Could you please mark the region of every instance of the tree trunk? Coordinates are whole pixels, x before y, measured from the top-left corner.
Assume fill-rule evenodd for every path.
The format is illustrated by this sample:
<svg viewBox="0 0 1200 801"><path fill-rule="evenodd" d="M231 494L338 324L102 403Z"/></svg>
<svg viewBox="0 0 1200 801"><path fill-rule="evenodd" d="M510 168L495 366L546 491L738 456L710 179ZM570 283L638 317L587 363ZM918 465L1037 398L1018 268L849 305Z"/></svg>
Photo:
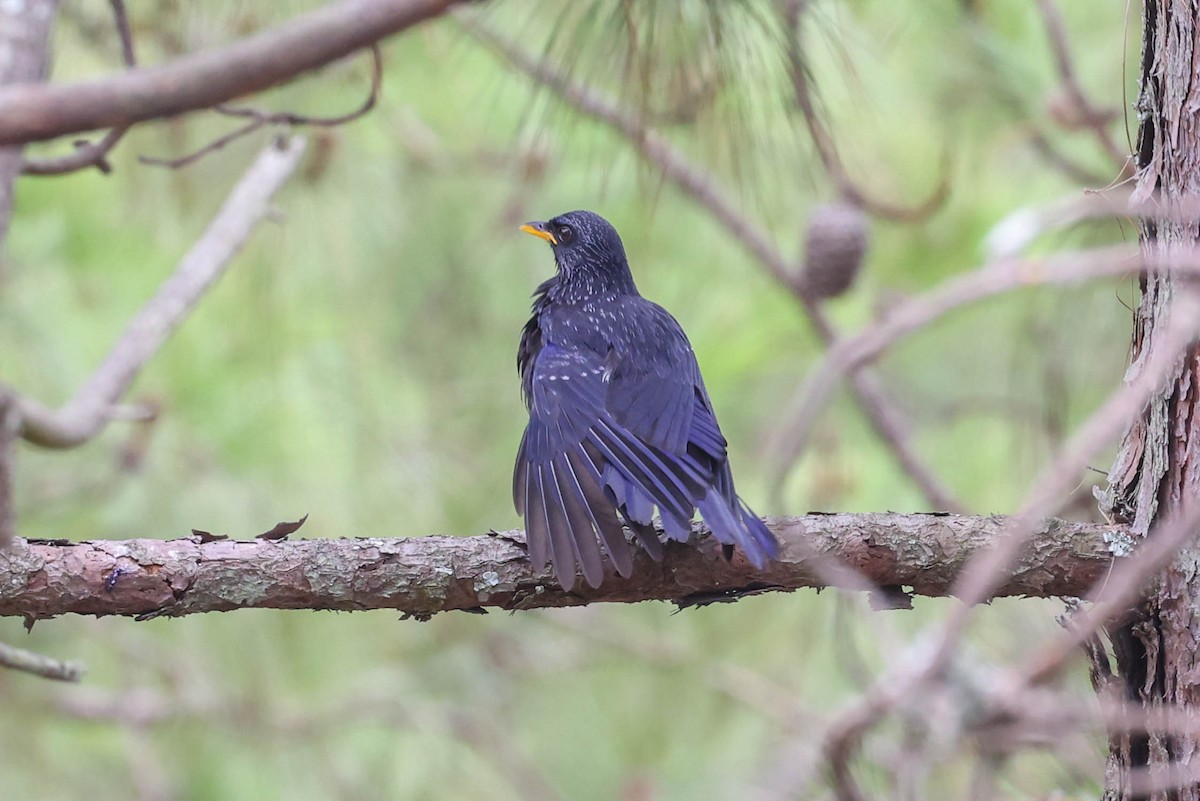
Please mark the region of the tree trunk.
<svg viewBox="0 0 1200 801"><path fill-rule="evenodd" d="M50 32L57 12L58 0L29 0L25 2L0 4L0 86L35 82L45 79L48 69ZM12 548L14 536L13 495L14 449L17 424L13 405L7 392L0 385L0 552ZM23 148L19 146L0 147L0 279L4 274L4 246L13 213L15 183L23 164Z"/></svg>
<svg viewBox="0 0 1200 801"><path fill-rule="evenodd" d="M0 85L27 83L41 80L46 76L48 57L48 39L57 8L57 0L30 0L22 3L0 5ZM13 185L21 169L23 149L19 146L0 147L0 248L2 248L10 224L13 202Z"/></svg>
<svg viewBox="0 0 1200 801"><path fill-rule="evenodd" d="M1194 543L1181 551L1172 564L1151 582L1142 603L1109 631L1118 673L1111 688L1131 702L1149 707L1176 706L1196 722L1190 732L1113 733L1107 773L1105 799L1200 799L1200 752L1200 615L1200 546ZM1167 211L1200 190L1200 89L1194 72L1200 53L1200 12L1195 4L1145 0L1137 152L1137 194L1144 200L1158 195ZM1200 355L1195 345L1181 358L1174 378L1156 395L1125 436L1100 504L1113 520L1128 523L1136 534L1152 536L1157 525L1200 496ZM1141 296L1135 315L1129 378L1138 373L1166 320L1174 298L1197 289L1193 281L1150 273L1140 278ZM1176 219L1144 222L1141 231L1141 247L1151 258L1170 252L1191 252L1198 242L1197 224Z"/></svg>

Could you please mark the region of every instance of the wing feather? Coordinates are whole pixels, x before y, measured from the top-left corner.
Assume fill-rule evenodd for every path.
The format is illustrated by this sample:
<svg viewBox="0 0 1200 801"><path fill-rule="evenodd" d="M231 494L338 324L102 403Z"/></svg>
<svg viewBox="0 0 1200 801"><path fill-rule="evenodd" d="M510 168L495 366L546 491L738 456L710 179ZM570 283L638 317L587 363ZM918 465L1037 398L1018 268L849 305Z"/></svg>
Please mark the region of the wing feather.
<svg viewBox="0 0 1200 801"><path fill-rule="evenodd" d="M540 571L550 562L562 587L572 588L579 570L593 588L604 579L602 548L622 577L632 573L632 555L621 525L623 521L654 560L662 560L663 546L652 520L657 507L667 538L686 541L691 532L691 521L698 507L719 542L738 545L756 565L763 565L779 551L773 536L735 494L726 456L726 443L711 408L691 349L674 319L658 307L636 298L649 321L622 328L624 339L599 352L595 343L573 348L561 347L531 320L523 338L518 358L531 419L519 447L513 478L513 502L526 523L531 563ZM631 332L640 332L646 341L638 342ZM646 358L627 359L630 352Z"/></svg>
<svg viewBox="0 0 1200 801"><path fill-rule="evenodd" d="M527 545L533 569L539 572L547 565L550 552L550 535L544 507L544 501L540 483L540 471L532 465L526 479L525 507L524 515L526 528Z"/></svg>
<svg viewBox="0 0 1200 801"><path fill-rule="evenodd" d="M599 586L603 579L604 573L601 551L597 540L595 523L565 455L560 455L551 465L556 478L558 494L561 499L564 513L571 531L571 540L575 556L589 585L593 587Z"/></svg>
<svg viewBox="0 0 1200 801"><path fill-rule="evenodd" d="M575 531L567 514L560 492L553 461L533 467L539 476L539 482L542 489L550 541L551 559L557 579L565 586L567 581L574 585L576 561L576 549L575 540L586 532ZM589 529L586 536L592 536Z"/></svg>
<svg viewBox="0 0 1200 801"><path fill-rule="evenodd" d="M620 575L627 577L632 574L632 557L628 543L621 529L615 506L605 495L599 472L585 448L566 453L567 464L572 470L572 474L579 486L588 509L593 518L611 560Z"/></svg>

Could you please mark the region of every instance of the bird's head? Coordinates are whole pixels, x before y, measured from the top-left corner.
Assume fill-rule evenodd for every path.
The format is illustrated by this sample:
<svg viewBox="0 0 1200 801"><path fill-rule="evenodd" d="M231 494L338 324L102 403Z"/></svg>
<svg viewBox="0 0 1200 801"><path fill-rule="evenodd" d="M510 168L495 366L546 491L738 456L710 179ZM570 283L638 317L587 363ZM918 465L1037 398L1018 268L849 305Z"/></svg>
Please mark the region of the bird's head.
<svg viewBox="0 0 1200 801"><path fill-rule="evenodd" d="M609 292L636 292L621 239L614 227L596 213L581 210L564 213L544 222L530 222L521 226L521 230L545 240L551 245L563 284L575 287L580 294L599 294Z"/></svg>

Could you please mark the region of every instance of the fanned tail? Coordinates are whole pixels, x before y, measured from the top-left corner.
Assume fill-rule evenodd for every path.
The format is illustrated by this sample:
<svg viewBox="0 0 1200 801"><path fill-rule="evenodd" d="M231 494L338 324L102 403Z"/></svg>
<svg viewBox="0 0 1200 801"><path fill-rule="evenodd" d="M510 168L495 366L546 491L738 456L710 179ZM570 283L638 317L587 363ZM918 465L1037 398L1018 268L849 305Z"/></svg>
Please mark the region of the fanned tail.
<svg viewBox="0 0 1200 801"><path fill-rule="evenodd" d="M737 546L757 569L765 569L770 561L779 555L779 546L775 537L749 507L735 497L733 506L715 486L705 496L699 503L699 510L710 528L714 537L723 544Z"/></svg>

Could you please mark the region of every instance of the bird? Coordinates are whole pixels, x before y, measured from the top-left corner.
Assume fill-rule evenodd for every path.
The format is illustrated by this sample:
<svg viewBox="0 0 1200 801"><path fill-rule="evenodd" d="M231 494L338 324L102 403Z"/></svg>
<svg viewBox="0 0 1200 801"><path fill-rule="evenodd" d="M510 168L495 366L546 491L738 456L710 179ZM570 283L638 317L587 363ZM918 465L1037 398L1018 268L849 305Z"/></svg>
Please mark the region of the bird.
<svg viewBox="0 0 1200 801"><path fill-rule="evenodd" d="M779 543L764 523L736 494L726 446L691 345L678 321L662 307L642 297L636 287L620 236L611 224L594 212L580 210L520 226L520 230L550 243L557 273L539 285L533 294L532 313L520 336L517 365L529 421L519 445L513 477L513 502L525 525L529 558L535 571L542 572L549 562L562 589L572 591L579 573L593 589L604 581L603 549L619 576L630 577L634 557L622 528L628 526L650 558L661 562L665 550L652 521L657 508L667 540L687 541L697 509L728 558L734 545L759 570L779 555Z"/></svg>

